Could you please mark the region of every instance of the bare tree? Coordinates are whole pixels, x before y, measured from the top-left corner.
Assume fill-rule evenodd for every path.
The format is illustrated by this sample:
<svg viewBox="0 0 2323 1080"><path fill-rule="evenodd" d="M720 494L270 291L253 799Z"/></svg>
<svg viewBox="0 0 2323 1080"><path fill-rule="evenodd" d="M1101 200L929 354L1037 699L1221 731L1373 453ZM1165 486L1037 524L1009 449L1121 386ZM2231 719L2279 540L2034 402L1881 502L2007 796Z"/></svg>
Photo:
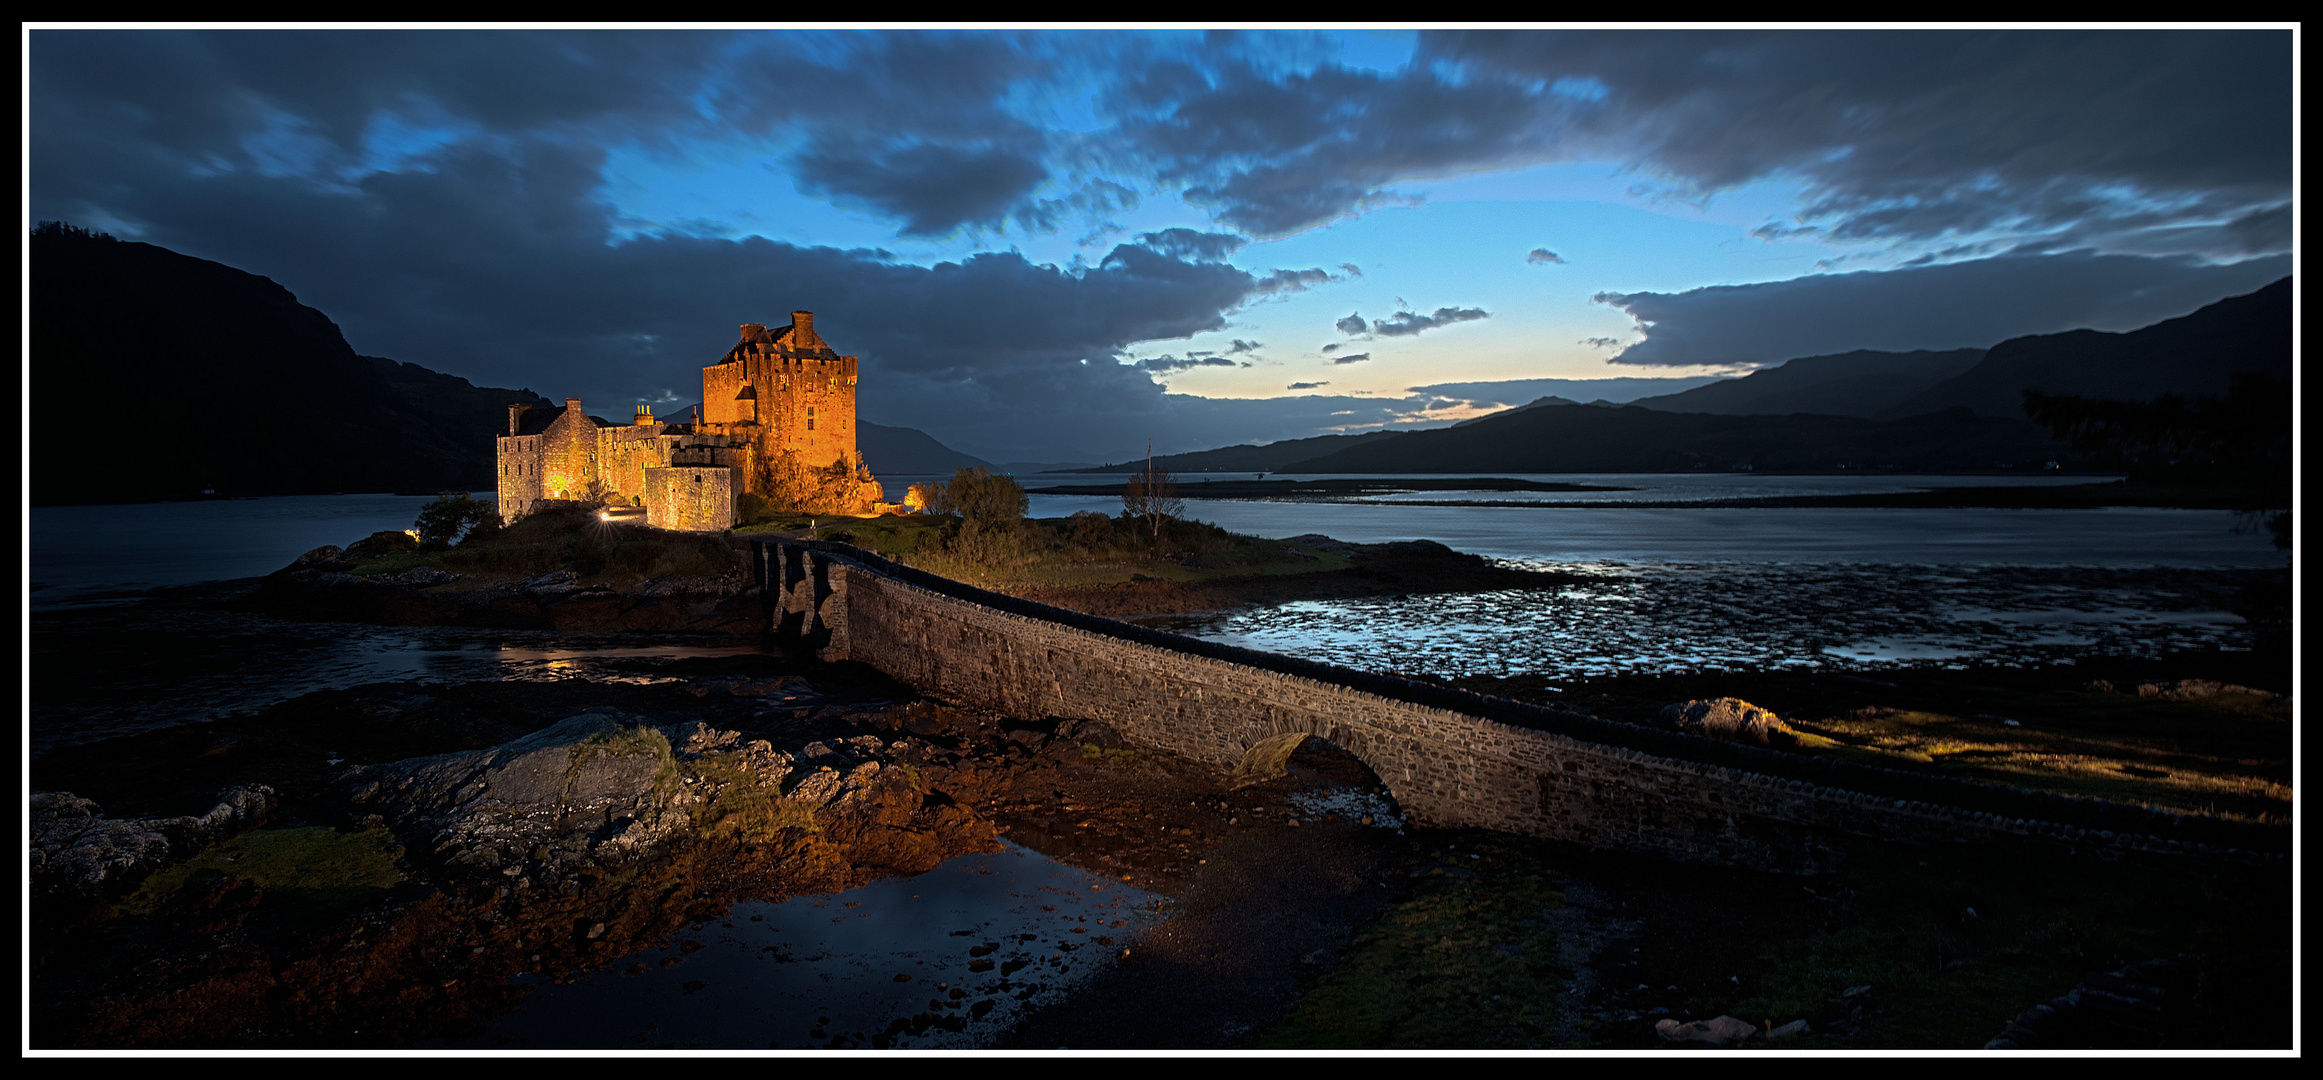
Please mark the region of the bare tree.
<svg viewBox="0 0 2323 1080"><path fill-rule="evenodd" d="M1178 496L1174 477L1154 465L1150 443L1146 468L1131 478L1123 494L1124 516L1146 521L1157 543L1165 521L1181 518L1185 511L1184 500Z"/></svg>

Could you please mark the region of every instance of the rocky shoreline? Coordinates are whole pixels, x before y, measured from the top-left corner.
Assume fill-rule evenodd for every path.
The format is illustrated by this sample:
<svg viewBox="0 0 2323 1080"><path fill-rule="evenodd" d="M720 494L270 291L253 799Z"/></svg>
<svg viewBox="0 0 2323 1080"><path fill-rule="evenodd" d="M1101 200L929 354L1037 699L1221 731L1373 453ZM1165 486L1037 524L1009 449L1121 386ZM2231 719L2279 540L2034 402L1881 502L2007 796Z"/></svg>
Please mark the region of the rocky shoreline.
<svg viewBox="0 0 2323 1080"><path fill-rule="evenodd" d="M308 693L252 713L51 748L34 758L33 1042L79 1048L401 1048L477 1039L538 981L578 981L656 946L684 946L740 902L833 892L1012 843L1170 899L1172 915L1136 940L1090 937L1125 952L1070 996L979 1037L1007 1047L1211 1048L1365 1046L1642 1048L1679 1045L1655 1033L1748 1014L1743 1046L1982 1046L2018 1012L2082 978L2073 964L2174 953L2199 936L2201 970L2256 1020L2176 1019L2175 1045L2267 1045L2273 955L2261 944L2280 884L2259 870L2246 881L2185 882L2075 861L2025 872L1946 857L1881 859L1816 881L1599 855L1511 837L1402 829L1374 776L1337 748L1309 742L1278 778L1247 784L1129 744L1095 724L982 714L928 699L866 667L765 653L671 660L649 678L380 683ZM707 579L590 588L569 572L485 582L424 567L390 576L349 574L326 549L226 601L273 615L582 632L683 627L731 637L739 616L763 611L747 581ZM882 1028L826 1032L831 1047L886 1047L1032 993L1032 974L990 968ZM1410 589L1501 572L1433 545L1373 545L1369 573L1304 575L1346 588ZM1590 706L1648 723L1679 698L1782 693L1724 675L1621 689ZM1249 601L1256 593L1134 581L1105 615ZM1730 734L1769 744L1798 734L1735 703ZM1881 680L1768 675L1806 685L1893 694ZM2092 928L2061 954L2041 929L2062 919ZM1851 955L1872 924L1897 954ZM1680 708L1667 723L1718 726Z"/></svg>
<svg viewBox="0 0 2323 1080"><path fill-rule="evenodd" d="M664 577L626 585L586 580L569 568L527 577L464 575L425 565L394 573L351 573L362 564L344 548L327 547L308 552L287 568L260 580L236 602L241 609L285 618L423 626L590 632L764 633L766 619L760 588L742 571L715 577ZM1508 567L1425 540L1356 545L1312 534L1285 540L1296 549L1346 556L1354 565L1338 570L1180 581L1144 576L1101 586L999 586L1014 595L1091 614L1116 618L1207 613L1295 601L1560 587L1581 580L1572 575Z"/></svg>

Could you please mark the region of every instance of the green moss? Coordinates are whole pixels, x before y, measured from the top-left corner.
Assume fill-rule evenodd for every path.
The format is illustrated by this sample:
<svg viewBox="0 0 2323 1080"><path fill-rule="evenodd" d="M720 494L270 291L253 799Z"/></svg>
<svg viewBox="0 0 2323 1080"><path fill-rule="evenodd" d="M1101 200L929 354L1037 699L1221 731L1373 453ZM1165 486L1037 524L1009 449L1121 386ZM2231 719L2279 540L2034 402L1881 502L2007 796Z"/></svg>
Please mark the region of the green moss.
<svg viewBox="0 0 2323 1080"><path fill-rule="evenodd" d="M2250 694L2224 694L2192 701L2145 699L2130 694L1976 686L1959 691L1974 696L1973 706L1922 705L1898 709L1869 709L1827 719L1791 720L1792 726L1817 740L1817 750L1875 765L1921 767L1970 779L2173 809L2268 820L2289 819L2289 700Z"/></svg>
<svg viewBox="0 0 2323 1080"><path fill-rule="evenodd" d="M367 576L399 573L419 567L438 567L442 565L445 552L405 551L386 554L362 561L348 572L360 576Z"/></svg>
<svg viewBox="0 0 2323 1080"><path fill-rule="evenodd" d="M147 914L183 895L230 876L241 878L267 890L321 906L344 907L364 903L404 880L395 863L402 850L387 829L372 829L348 834L325 826L253 831L214 846L149 878L140 889L115 907L122 914Z"/></svg>
<svg viewBox="0 0 2323 1080"><path fill-rule="evenodd" d="M2179 953L2193 953L2199 967L2220 977L2185 1003L2173 1041L2187 1048L2270 1045L2250 1032L2288 1031L2289 948L2278 932L2289 921L2288 890L2282 869L2133 866L2087 859L1990 855L1927 857L1930 853L1889 850L1869 854L1839 881L1820 886L1843 898L1834 927L1767 951L1769 966L1727 1011L1752 1023L1834 1019L1844 990L1868 985L1874 992L1852 1048L1975 1049L2000 1032L2020 1011L2070 990L2088 974ZM1818 1035L1783 1046L1843 1045Z"/></svg>
<svg viewBox="0 0 2323 1080"><path fill-rule="evenodd" d="M1522 1048L1558 1044L1564 982L1572 974L1557 958L1557 937L1540 916L1564 904L1553 875L1521 842L1483 836L1440 862L1441 876L1424 876L1419 894L1378 918L1353 936L1343 961L1316 982L1286 1017L1261 1034L1255 1045L1271 1049L1342 1048Z"/></svg>
<svg viewBox="0 0 2323 1080"><path fill-rule="evenodd" d="M678 771L673 752L666 735L657 728L642 725L598 734L585 739L576 747L567 770L567 788L580 768L596 756L603 755L618 757L651 756L657 759L657 767L653 782L655 793L665 799L675 792L678 782Z"/></svg>
<svg viewBox="0 0 2323 1080"><path fill-rule="evenodd" d="M704 837L733 839L747 845L774 842L791 830L821 833L810 806L784 798L774 785L760 786L761 773L740 764L733 754L710 754L695 762L696 773L714 795L695 810L695 819Z"/></svg>

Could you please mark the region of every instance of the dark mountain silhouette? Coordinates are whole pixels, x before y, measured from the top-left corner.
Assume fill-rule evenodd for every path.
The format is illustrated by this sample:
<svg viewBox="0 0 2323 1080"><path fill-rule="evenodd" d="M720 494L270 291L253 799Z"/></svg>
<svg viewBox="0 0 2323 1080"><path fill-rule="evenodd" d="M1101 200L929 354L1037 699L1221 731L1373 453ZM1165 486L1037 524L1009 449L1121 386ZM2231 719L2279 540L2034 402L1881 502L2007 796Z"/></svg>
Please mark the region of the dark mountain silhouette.
<svg viewBox="0 0 2323 1080"><path fill-rule="evenodd" d="M859 420L857 424L857 445L864 464L875 476L927 474L950 474L962 467L982 467L993 471L991 463L951 448L919 429L879 425Z"/></svg>
<svg viewBox="0 0 2323 1080"><path fill-rule="evenodd" d="M1889 422L1826 415L1734 416L1671 413L1637 407L1570 405L1529 409L1492 417L1464 426L1415 432L1283 466L1280 471L1296 473L1496 473L1769 471L1806 472L1864 469L1935 472L2043 467L2047 461L2068 458L2067 447L2027 420L1977 417L1965 409Z"/></svg>
<svg viewBox="0 0 2323 1080"><path fill-rule="evenodd" d="M2224 299L2184 316L2125 333L2087 330L2014 338L1994 346L1974 368L1897 404L1887 415L1907 415L1963 406L1985 416L2022 416L2026 391L2122 401L2147 401L2168 393L2190 398L2226 395L2237 373L2254 372L2271 379L2289 380L2291 361L2291 279L2287 277L2251 294Z"/></svg>
<svg viewBox="0 0 2323 1080"><path fill-rule="evenodd" d="M1779 415L1807 413L1884 419L1905 401L1974 367L1987 353L1983 348L1945 351L1888 352L1869 350L1800 358L1735 379L1718 382L1673 394L1638 399L1630 404L1668 412L1737 415Z"/></svg>
<svg viewBox="0 0 2323 1080"><path fill-rule="evenodd" d="M483 387L408 363L355 354L334 322L267 278L156 247L47 222L32 234L31 371L33 400L77 403L69 419L52 409L34 417L32 501L41 504L115 502L192 497L409 490L486 490L496 486L494 436L506 423L508 403L547 403L532 391Z"/></svg>
<svg viewBox="0 0 2323 1080"><path fill-rule="evenodd" d="M1156 456L1151 460L1155 467L1173 473L1237 472L1284 472L1291 463L1330 454L1343 449L1374 446L1404 437L1407 433L1382 431L1356 436L1325 436L1279 441L1262 446L1246 444L1205 451ZM1093 473L1134 473L1144 469L1148 463L1142 458L1137 460L1071 471Z"/></svg>

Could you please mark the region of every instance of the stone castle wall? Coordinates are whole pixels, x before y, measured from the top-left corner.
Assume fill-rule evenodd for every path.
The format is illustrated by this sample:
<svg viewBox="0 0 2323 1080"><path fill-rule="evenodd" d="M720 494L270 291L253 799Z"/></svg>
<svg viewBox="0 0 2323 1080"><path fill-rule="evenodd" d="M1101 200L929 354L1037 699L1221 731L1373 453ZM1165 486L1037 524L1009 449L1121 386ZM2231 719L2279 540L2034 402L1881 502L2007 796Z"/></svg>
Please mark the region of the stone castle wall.
<svg viewBox="0 0 2323 1080"><path fill-rule="evenodd" d="M1869 843L2059 845L2121 853L2272 858L2288 850L2288 831L1861 766L1602 721L1592 717L1170 635L993 594L901 567L841 544L778 542L757 546L774 633L817 645L825 658L859 660L934 695L1030 718L1065 717L1105 721L1133 743L1180 754L1228 771L1285 735L1312 734L1344 747L1371 767L1414 822L1433 827L1476 827L1680 859L1797 872L1828 871L1850 850Z"/></svg>
<svg viewBox="0 0 2323 1080"><path fill-rule="evenodd" d="M722 466L680 466L644 469L647 524L653 527L672 530L714 532L732 528L734 521L734 469Z"/></svg>

